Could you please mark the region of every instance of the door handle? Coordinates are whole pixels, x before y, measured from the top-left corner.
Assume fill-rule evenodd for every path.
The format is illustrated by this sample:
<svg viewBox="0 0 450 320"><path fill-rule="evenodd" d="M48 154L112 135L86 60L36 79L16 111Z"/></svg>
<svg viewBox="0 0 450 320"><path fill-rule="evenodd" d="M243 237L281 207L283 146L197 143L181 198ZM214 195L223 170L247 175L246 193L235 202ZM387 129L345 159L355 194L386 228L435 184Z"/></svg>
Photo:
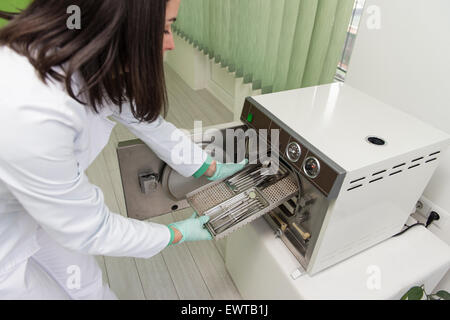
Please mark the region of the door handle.
<svg viewBox="0 0 450 320"><path fill-rule="evenodd" d="M157 190L159 181L159 174L157 174L152 171L144 171L146 172L139 173L139 182L142 194L148 194Z"/></svg>

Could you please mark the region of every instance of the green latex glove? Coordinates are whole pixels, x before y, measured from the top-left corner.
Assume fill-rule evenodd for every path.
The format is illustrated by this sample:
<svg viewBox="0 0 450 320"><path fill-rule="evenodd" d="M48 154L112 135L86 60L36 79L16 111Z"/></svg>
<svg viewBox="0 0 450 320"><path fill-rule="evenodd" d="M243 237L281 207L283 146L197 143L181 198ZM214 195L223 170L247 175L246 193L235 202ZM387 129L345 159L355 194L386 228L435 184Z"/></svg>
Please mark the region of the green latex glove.
<svg viewBox="0 0 450 320"><path fill-rule="evenodd" d="M236 164L234 163L222 164L224 163L217 162L216 167L216 171L214 175L212 177L208 178L208 180L213 181L221 180L229 177L242 170L248 163L248 159L246 159L241 162Z"/></svg>
<svg viewBox="0 0 450 320"><path fill-rule="evenodd" d="M210 217L208 216L203 216L197 219L197 213L194 213L189 219L173 223L168 226L173 227L177 229L182 235L182 240L176 244L180 244L186 241L192 241L211 240L213 239L209 231L203 226L209 221Z"/></svg>

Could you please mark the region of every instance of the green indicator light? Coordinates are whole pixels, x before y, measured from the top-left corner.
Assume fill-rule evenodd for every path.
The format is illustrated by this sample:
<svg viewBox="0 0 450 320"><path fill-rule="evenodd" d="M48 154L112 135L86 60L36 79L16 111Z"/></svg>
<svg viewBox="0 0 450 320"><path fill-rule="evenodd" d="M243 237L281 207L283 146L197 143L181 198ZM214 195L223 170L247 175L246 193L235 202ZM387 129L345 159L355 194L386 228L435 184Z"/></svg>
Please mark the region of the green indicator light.
<svg viewBox="0 0 450 320"><path fill-rule="evenodd" d="M250 124L253 120L253 114L251 113L250 112L247 118L247 120Z"/></svg>

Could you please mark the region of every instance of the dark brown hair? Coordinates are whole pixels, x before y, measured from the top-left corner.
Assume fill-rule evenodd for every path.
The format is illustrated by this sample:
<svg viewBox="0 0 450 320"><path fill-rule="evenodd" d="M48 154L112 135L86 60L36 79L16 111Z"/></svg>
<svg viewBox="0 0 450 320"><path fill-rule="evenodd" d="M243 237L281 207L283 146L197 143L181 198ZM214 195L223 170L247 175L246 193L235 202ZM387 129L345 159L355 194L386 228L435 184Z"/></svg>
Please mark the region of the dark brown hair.
<svg viewBox="0 0 450 320"><path fill-rule="evenodd" d="M10 20L8 24L0 30L0 45L6 45L27 58L37 71L43 81L53 79L64 84L69 95L74 99L93 108L96 113L106 103L112 103L119 106L121 112L123 103L130 102L133 114L139 121L152 122L162 113L167 114L167 93L165 83L163 64L163 41L167 0L34 0L26 9L19 14L0 13L0 17ZM67 26L68 6L77 5L81 10L81 29L70 30ZM82 80L80 94L74 92L74 73L80 73ZM55 71L55 67L64 67L63 73Z"/></svg>

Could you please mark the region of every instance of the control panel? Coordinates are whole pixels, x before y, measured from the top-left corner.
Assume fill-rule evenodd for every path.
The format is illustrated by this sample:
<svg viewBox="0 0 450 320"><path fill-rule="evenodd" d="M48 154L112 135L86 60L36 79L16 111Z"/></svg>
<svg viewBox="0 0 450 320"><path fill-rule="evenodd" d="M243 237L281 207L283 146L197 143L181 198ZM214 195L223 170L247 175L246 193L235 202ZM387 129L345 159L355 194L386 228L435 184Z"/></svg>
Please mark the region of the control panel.
<svg viewBox="0 0 450 320"><path fill-rule="evenodd" d="M297 170L302 176L306 178L327 196L329 194L339 174L331 168L314 152L306 147L302 142L295 138L287 132L273 119L272 119L247 99L245 103L241 117L241 120L250 127L256 130L261 130L265 129L269 132L268 139L268 144L270 141L270 134L271 130L279 130L279 150L280 156Z"/></svg>

